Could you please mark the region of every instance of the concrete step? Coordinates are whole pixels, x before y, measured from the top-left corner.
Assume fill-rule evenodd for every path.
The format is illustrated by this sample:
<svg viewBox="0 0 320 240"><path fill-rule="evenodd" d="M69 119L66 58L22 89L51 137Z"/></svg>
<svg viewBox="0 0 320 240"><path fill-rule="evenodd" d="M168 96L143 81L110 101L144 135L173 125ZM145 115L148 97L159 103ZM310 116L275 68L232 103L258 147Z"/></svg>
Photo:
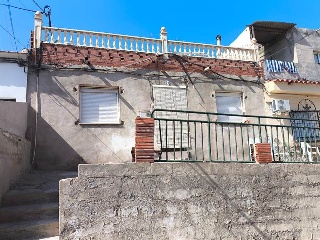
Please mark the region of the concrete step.
<svg viewBox="0 0 320 240"><path fill-rule="evenodd" d="M0 223L0 240L31 240L47 238L59 235L59 222L58 218L50 218L52 219L38 220L29 220L11 223Z"/></svg>
<svg viewBox="0 0 320 240"><path fill-rule="evenodd" d="M59 190L57 189L46 190L38 189L32 189L16 190L14 189L9 191L3 196L2 201L2 207L16 206L23 205L33 204L44 203L49 203L58 202L59 200Z"/></svg>
<svg viewBox="0 0 320 240"><path fill-rule="evenodd" d="M56 203L35 204L27 205L16 206L10 207L6 207L0 208L0 223L11 222L25 220L34 220L39 219L58 218L59 216L59 204L58 202Z"/></svg>
<svg viewBox="0 0 320 240"><path fill-rule="evenodd" d="M37 171L33 170L33 171L25 175L15 184L10 188L13 189L17 191L22 190L37 189L46 191L59 188L59 182L61 179L78 177L77 176L77 172L73 172L47 171Z"/></svg>

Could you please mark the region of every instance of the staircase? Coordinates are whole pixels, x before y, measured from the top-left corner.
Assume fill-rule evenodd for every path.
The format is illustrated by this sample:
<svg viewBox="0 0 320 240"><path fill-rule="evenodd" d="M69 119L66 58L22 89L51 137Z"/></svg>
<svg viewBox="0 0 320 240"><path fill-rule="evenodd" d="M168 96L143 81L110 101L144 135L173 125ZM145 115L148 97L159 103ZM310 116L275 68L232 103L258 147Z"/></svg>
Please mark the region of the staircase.
<svg viewBox="0 0 320 240"><path fill-rule="evenodd" d="M77 172L37 171L33 171L30 173L25 175L3 196L0 211L0 240L39 239L48 237L59 236L59 180L67 178L72 178L77 177Z"/></svg>

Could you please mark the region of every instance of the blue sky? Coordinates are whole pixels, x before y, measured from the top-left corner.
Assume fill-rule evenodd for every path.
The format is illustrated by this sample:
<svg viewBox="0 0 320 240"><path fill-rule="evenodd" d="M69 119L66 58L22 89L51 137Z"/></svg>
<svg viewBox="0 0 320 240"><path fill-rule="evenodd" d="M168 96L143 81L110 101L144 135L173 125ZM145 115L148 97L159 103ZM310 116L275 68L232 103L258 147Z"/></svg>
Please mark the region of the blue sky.
<svg viewBox="0 0 320 240"><path fill-rule="evenodd" d="M162 26L167 27L168 39L193 42L215 44L215 38L218 33L222 36L222 45L228 45L244 30L245 26L250 24L257 20L281 21L296 23L298 27L314 29L320 28L320 19L319 14L320 0L273 0L266 1L240 0L229 1L223 0L185 1L165 0L159 1L141 0L137 1L131 0L94 0L90 1L78 0L34 0L42 7L49 5L52 10L52 24L56 27L114 33L137 36L159 38L159 31ZM9 51L21 50L25 47L29 47L30 32L33 28L33 13L11 8L13 28L17 41L16 47L13 39L2 27L13 35L8 8L0 5L0 50ZM39 10L33 0L0 0L1 4L9 4L24 8ZM44 23L48 26L48 21L44 17Z"/></svg>

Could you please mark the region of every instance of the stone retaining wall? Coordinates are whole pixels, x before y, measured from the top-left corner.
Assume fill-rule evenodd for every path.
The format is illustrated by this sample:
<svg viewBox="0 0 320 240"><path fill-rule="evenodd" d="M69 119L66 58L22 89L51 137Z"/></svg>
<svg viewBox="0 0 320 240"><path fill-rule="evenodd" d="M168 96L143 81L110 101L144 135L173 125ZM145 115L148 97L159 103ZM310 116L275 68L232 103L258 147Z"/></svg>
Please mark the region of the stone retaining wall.
<svg viewBox="0 0 320 240"><path fill-rule="evenodd" d="M320 239L319 225L320 215L319 197L320 193L320 165L294 164L273 164L261 165L257 164L189 163L145 163L131 164L79 165L79 177L74 179L68 179L60 181L60 239L185 239Z"/></svg>

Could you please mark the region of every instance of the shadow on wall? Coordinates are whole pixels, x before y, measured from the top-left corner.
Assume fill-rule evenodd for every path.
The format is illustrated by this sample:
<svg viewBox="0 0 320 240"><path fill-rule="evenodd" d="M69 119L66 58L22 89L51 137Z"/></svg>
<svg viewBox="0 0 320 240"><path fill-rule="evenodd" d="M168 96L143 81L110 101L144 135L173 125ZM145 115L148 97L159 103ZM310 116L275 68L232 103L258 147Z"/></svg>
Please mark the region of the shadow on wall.
<svg viewBox="0 0 320 240"><path fill-rule="evenodd" d="M36 145L34 164L35 169L40 170L55 170L76 171L78 167L78 164L84 164L86 163L80 155L41 117L38 117L38 121L37 132L38 130ZM31 140L33 152L34 148L34 144L35 128L28 127L27 134L27 138ZM30 126L30 122L35 123L36 111L30 107L29 108L28 118ZM49 146L48 143L52 143Z"/></svg>
<svg viewBox="0 0 320 240"><path fill-rule="evenodd" d="M263 230L257 225L256 216L248 216L248 209L242 206L246 202L239 202L239 198L235 197L231 197L229 193L236 189L229 189L224 186L229 184L226 182L222 183L218 183L213 177L208 174L208 169L204 169L201 164L192 163L190 164L186 163L186 167L187 166L192 169L192 172L195 172L198 177L207 183L207 187L203 186L214 195L219 195L222 201L214 202L220 210L226 214L230 214L230 220L227 219L222 222L218 221L213 221L212 224L217 225L225 231L226 235L232 236L232 239L237 239L240 237L236 231L233 231L233 225L238 223L239 219L243 219L245 223L241 223L245 226L254 229L249 232L255 232L255 239L260 239L271 240L272 238ZM170 177L174 178L174 182L180 185L182 190L186 188L186 184L179 181L179 175L174 174ZM213 213L218 215L212 216L212 219L218 218L220 213ZM190 215L189 221L193 221L192 215ZM241 193L242 190L237 190L236 194ZM269 193L266 188L265 194L268 195ZM198 222L194 222L194 226L198 225ZM258 193L264 193L261 189ZM223 218L222 214L219 218ZM217 200L214 196L211 197Z"/></svg>

